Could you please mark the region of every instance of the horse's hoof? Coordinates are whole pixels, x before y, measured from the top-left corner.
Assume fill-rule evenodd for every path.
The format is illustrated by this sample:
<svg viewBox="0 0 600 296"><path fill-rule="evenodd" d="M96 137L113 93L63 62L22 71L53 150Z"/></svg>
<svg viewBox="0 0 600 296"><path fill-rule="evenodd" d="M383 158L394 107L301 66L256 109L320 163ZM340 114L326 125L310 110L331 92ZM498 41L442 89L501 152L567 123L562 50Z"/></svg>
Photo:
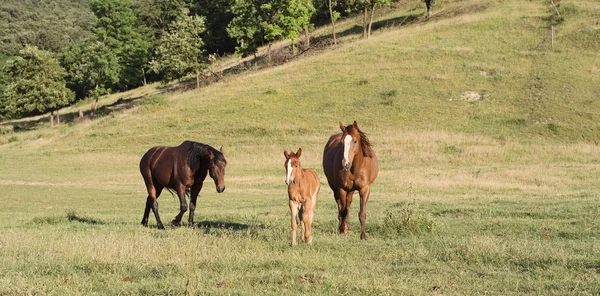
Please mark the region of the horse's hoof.
<svg viewBox="0 0 600 296"><path fill-rule="evenodd" d="M361 237L360 235L361 240L367 240L367 236L366 233L361 233Z"/></svg>
<svg viewBox="0 0 600 296"><path fill-rule="evenodd" d="M172 225L177 227L181 226L180 221L173 220L171 223Z"/></svg>
<svg viewBox="0 0 600 296"><path fill-rule="evenodd" d="M157 228L163 230L165 229L164 225L160 224L159 225L158 223Z"/></svg>
<svg viewBox="0 0 600 296"><path fill-rule="evenodd" d="M142 226L147 227L148 227L148 222L147 221L143 221L141 222Z"/></svg>
<svg viewBox="0 0 600 296"><path fill-rule="evenodd" d="M195 227L194 223L192 222L188 222L188 226L190 229L194 229Z"/></svg>

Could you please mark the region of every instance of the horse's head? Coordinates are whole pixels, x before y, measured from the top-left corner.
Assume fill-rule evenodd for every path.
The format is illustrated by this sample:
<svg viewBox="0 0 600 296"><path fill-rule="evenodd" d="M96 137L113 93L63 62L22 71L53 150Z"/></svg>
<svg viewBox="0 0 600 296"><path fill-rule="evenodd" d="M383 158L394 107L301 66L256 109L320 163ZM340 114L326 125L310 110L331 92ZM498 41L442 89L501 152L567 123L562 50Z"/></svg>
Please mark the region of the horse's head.
<svg viewBox="0 0 600 296"><path fill-rule="evenodd" d="M225 170L227 163L223 154L222 146L218 152L215 149L215 152L211 151L209 153L209 157L210 161L209 166L209 173L210 177L214 180L217 192L222 193L225 189L225 184L224 180L225 174Z"/></svg>
<svg viewBox="0 0 600 296"><path fill-rule="evenodd" d="M349 171L352 166L353 161L355 156L361 149L362 132L358 128L356 121L354 121L352 125L344 126L340 121L340 128L342 131L342 139L344 147L343 153L342 166L344 171Z"/></svg>
<svg viewBox="0 0 600 296"><path fill-rule="evenodd" d="M296 153L292 152L288 153L284 148L284 155L286 159L284 163L284 167L286 168L286 181L285 181L288 186L292 184L298 171L301 169L300 161L300 157L302 153L302 149L300 147Z"/></svg>

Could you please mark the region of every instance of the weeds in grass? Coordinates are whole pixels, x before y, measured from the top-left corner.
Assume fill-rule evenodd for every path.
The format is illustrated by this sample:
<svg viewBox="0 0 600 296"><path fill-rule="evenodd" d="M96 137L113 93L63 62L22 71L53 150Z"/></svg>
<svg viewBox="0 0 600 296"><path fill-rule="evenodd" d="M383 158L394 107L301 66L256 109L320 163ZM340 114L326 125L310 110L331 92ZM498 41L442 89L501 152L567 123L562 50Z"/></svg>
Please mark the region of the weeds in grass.
<svg viewBox="0 0 600 296"><path fill-rule="evenodd" d="M383 220L382 233L388 236L392 237L409 234L416 235L433 232L437 224L431 214L421 209L415 199L402 204L398 204L393 208L385 211Z"/></svg>

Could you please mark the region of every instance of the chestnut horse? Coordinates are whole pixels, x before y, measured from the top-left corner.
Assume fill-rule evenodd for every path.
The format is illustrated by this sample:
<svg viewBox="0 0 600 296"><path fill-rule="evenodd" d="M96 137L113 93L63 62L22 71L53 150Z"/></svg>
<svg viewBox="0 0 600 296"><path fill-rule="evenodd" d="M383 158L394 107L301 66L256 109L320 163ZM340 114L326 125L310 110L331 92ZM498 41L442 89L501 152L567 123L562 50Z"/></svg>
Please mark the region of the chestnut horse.
<svg viewBox="0 0 600 296"><path fill-rule="evenodd" d="M378 172L378 164L376 155L367 137L358 127L355 120L352 125L344 126L340 121L340 128L342 132L331 136L324 149L323 156L323 168L330 187L333 191L338 208L339 233L345 235L350 229L348 220L349 210L351 204L354 191L358 191L360 196L360 205L359 218L361 226L361 239L367 239L365 230L366 210L366 206L370 193L370 184L376 179Z"/></svg>
<svg viewBox="0 0 600 296"><path fill-rule="evenodd" d="M207 174L214 180L217 192L221 194L225 189L224 181L226 162L221 149L217 150L208 145L190 141L184 141L181 145L174 147L161 146L152 148L145 153L140 162L140 171L144 179L148 193L142 224L148 227L148 218L150 209L152 209L159 229L165 229L159 216L157 200L164 188L178 195L180 203L180 212L171 223L176 226L180 226L182 218L188 207L186 200L186 195L190 195L188 226L194 227L194 214L197 198L201 190Z"/></svg>
<svg viewBox="0 0 600 296"><path fill-rule="evenodd" d="M292 246L296 246L297 217L299 217L301 225L301 240L310 244L312 240L312 224L317 198L320 188L320 182L315 170L303 169L300 163L300 157L302 153L302 149L300 147L296 153L289 153L284 148L284 155L286 159L284 165L286 169L286 183L288 187L289 206L291 211L292 241Z"/></svg>

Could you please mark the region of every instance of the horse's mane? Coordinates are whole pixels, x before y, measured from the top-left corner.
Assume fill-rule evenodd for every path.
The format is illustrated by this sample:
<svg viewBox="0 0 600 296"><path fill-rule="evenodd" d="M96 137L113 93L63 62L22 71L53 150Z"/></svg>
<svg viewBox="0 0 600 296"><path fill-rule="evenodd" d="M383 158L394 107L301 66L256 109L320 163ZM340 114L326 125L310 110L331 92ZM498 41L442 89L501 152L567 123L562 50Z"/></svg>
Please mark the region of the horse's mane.
<svg viewBox="0 0 600 296"><path fill-rule="evenodd" d="M371 144L366 134L359 129L358 127L356 128L355 129L353 125L350 125L346 128L348 131L354 129L356 130L360 138L361 146L363 153L364 157L373 157L374 155L374 151L371 146Z"/></svg>
<svg viewBox="0 0 600 296"><path fill-rule="evenodd" d="M213 161L219 166L226 162L226 161L222 153L218 150L208 145L196 142L191 142L191 146L188 155L188 164L192 171L197 171L200 167L201 164L200 161L201 158L207 158L210 151L213 153L214 157Z"/></svg>

